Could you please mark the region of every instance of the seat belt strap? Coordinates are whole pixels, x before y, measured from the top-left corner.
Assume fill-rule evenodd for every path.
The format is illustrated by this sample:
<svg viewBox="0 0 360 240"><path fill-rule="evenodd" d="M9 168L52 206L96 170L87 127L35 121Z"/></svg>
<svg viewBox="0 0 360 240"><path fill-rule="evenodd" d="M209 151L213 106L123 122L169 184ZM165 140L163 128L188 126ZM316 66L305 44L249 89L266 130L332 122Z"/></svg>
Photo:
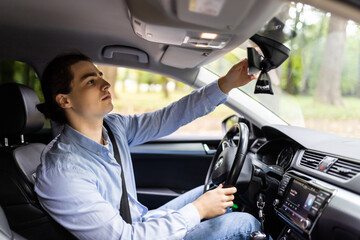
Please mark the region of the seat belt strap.
<svg viewBox="0 0 360 240"><path fill-rule="evenodd" d="M104 120L103 124L107 131L113 147L114 152L114 156L121 168L121 174L122 190L122 194L120 202L120 215L127 223L132 224L132 222L129 204L128 196L125 181L124 175L123 171L124 172L121 161L119 151L117 144L117 143L111 130L107 123Z"/></svg>

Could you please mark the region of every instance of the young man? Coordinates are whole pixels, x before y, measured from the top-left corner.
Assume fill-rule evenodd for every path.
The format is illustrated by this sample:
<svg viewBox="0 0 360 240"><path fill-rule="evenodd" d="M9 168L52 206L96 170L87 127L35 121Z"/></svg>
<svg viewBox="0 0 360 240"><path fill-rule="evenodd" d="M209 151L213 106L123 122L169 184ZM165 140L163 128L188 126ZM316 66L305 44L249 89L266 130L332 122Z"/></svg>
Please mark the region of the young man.
<svg viewBox="0 0 360 240"><path fill-rule="evenodd" d="M79 239L246 239L250 233L260 229L259 222L249 214L236 212L225 214L227 208L233 205L235 187L227 188L220 187L202 194L203 188L199 187L184 194L158 209L150 211L137 200L134 176L129 147L170 134L183 125L211 111L226 100L228 92L233 88L244 85L256 77L247 75L247 60L245 59L233 66L224 77L196 91L163 109L154 112L131 116L125 116L117 114L109 114L113 107L109 91L110 85L89 58L81 54L70 54L56 57L45 69L42 80L45 103L37 106L47 117L64 125L63 131L47 146L42 155L42 163L38 169L35 190L44 209L57 221ZM121 171L123 171L129 201L132 224L126 223L119 213L120 201L123 192ZM103 125L105 120L115 137L116 142L111 142ZM117 144L119 150L122 168L114 158L113 144ZM208 220L200 222L203 218Z"/></svg>

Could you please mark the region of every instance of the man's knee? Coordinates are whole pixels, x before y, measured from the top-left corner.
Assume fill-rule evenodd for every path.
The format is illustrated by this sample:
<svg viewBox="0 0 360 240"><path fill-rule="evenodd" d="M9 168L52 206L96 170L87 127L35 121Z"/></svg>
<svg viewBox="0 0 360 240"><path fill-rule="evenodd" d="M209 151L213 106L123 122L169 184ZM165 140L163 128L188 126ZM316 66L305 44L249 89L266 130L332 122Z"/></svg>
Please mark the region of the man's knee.
<svg viewBox="0 0 360 240"><path fill-rule="evenodd" d="M246 232L250 233L254 231L258 231L261 229L261 225L259 221L252 215L248 213L240 212L231 212L233 213L229 213L229 215L232 215L230 220L234 226L234 224L235 224L241 232Z"/></svg>
<svg viewBox="0 0 360 240"><path fill-rule="evenodd" d="M225 239L229 240L236 239L247 239L252 232L257 231L261 229L259 221L254 217L248 213L236 212L232 212L202 222L186 235L185 238L186 240L205 239Z"/></svg>

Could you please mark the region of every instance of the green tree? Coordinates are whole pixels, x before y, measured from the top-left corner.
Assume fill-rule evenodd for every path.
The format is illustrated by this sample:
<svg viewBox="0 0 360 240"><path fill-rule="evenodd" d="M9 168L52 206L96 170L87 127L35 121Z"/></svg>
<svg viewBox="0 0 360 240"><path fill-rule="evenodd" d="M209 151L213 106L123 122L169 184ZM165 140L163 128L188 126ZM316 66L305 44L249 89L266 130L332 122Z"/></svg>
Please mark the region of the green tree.
<svg viewBox="0 0 360 240"><path fill-rule="evenodd" d="M322 37L323 36L325 31L324 31L327 26L327 20L328 20L325 14L322 14L322 16L319 24L312 24L315 26L309 26L305 29L309 30L305 32L307 32L307 36L310 40L307 42L311 42L314 44L308 44L312 47L303 52L307 52L310 54L308 64L303 68L307 69L311 69L313 71L306 71L303 73L303 77L301 89L300 93L303 95L310 95L311 83L310 83L312 76L310 75L320 67L320 62L321 58L318 57L321 56L321 55L323 51L323 47L320 47L321 43L319 41ZM312 7L312 11L318 11L313 8Z"/></svg>
<svg viewBox="0 0 360 240"><path fill-rule="evenodd" d="M322 103L336 105L343 105L341 90L340 85L341 87L342 72L344 60L345 47L346 41L346 32L347 20L339 17L335 15L331 15L328 32L325 45L326 50L323 55L321 67L316 88L315 93L315 99Z"/></svg>
<svg viewBox="0 0 360 240"><path fill-rule="evenodd" d="M11 82L14 82L26 85L33 89L37 94L39 97L40 101L43 101L43 96L40 82L36 73L32 67L25 63L17 61L0 61L0 84Z"/></svg>
<svg viewBox="0 0 360 240"><path fill-rule="evenodd" d="M287 79L285 89L285 91L291 94L299 92L298 91L298 85L297 83L301 80L302 76L302 71L301 58L297 55L294 54L289 57L287 64ZM294 26L293 24L294 29L296 29L298 24L301 22L300 17L304 9L304 5L302 4L297 4L298 7L295 7L296 11L296 15L294 21ZM296 44L294 39L290 39L290 49L294 49L296 51L300 48L299 44Z"/></svg>

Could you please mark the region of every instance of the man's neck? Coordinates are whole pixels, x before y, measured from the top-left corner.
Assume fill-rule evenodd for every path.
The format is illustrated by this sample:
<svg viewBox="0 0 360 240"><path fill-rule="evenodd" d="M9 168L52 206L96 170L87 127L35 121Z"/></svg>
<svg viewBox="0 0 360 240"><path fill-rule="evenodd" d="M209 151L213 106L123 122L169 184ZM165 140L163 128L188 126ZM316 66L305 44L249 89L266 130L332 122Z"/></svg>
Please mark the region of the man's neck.
<svg viewBox="0 0 360 240"><path fill-rule="evenodd" d="M99 119L101 120L93 121L75 121L69 122L69 125L73 128L89 138L100 144L103 144L104 142L102 136L103 119Z"/></svg>

